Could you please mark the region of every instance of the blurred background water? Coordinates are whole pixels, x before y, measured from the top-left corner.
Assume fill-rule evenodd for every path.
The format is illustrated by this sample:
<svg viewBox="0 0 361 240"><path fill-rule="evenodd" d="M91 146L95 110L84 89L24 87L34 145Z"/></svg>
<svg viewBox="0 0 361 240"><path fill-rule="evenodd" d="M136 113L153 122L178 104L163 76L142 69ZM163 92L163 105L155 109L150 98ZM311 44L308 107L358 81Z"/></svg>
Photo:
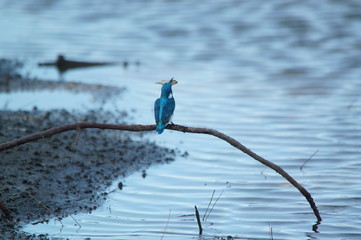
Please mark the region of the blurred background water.
<svg viewBox="0 0 361 240"><path fill-rule="evenodd" d="M217 138L166 131L161 135L151 133L146 136L161 145L187 152L189 156L178 156L175 162L165 165L158 165L122 180L125 188L110 193L104 205L89 214L82 213L72 216L83 226L79 230L71 217L64 219L64 229L58 221L24 227L25 231L37 234L45 233L54 239L162 239L198 239L198 229L194 216L194 204L204 214L214 189L216 198L222 194L207 221L203 223L205 238L220 237L263 239L275 239L361 239L361 161L361 102L360 98L361 86L361 2L357 0L331 0L309 1L280 0L272 1L202 1L180 0L90 1L72 0L54 1L48 0L20 1L0 0L0 57L25 61L23 70L28 76L58 83L74 81L87 84L100 84L127 89L122 95L106 99L86 92L71 93L65 89L23 89L0 93L0 104L3 109L18 110L29 110L36 106L42 110L63 108L80 111L103 108L111 111L128 110L132 117L128 123L153 124L153 103L160 93L160 87L153 82L174 77L180 83L172 88L177 105L173 122L185 125L214 128L233 137L267 159L281 166L310 191L319 207L323 220L316 231L311 230L316 218L301 194L277 174ZM68 71L60 75L55 68L39 68L37 62L54 60L59 53L70 59L119 62L119 65ZM300 171L300 166L315 153L312 158ZM118 181L109 189L116 189Z"/></svg>

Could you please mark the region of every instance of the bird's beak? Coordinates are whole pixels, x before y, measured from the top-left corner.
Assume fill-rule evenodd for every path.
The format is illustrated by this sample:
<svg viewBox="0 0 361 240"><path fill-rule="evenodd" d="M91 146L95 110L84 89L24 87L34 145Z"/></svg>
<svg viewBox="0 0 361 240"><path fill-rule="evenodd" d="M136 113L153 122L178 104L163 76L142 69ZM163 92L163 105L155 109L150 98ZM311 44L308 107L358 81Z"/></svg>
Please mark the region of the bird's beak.
<svg viewBox="0 0 361 240"><path fill-rule="evenodd" d="M161 84L162 85L166 83L167 82L169 81L166 80L164 80L160 82L156 82L155 84Z"/></svg>
<svg viewBox="0 0 361 240"><path fill-rule="evenodd" d="M154 84L159 84L164 85L162 84L169 83L171 81L172 81L171 84L172 85L174 85L178 83L177 81L172 79L173 80L162 80L161 82L157 82Z"/></svg>

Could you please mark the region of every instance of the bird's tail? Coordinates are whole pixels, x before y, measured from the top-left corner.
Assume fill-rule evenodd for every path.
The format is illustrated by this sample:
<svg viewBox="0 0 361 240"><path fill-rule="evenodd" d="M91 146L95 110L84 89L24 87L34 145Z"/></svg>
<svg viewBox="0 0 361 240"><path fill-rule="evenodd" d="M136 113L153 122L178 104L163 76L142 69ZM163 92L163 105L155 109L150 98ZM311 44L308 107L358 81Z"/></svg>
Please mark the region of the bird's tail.
<svg viewBox="0 0 361 240"><path fill-rule="evenodd" d="M156 127L156 130L158 134L160 134L164 131L165 127L165 125L160 123L158 123Z"/></svg>

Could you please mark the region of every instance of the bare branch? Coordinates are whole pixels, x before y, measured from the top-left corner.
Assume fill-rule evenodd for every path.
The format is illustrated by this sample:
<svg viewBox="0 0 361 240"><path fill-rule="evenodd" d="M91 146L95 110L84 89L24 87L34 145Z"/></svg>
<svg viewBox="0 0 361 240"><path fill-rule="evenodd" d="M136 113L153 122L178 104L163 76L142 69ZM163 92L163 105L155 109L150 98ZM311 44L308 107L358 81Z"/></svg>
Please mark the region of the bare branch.
<svg viewBox="0 0 361 240"><path fill-rule="evenodd" d="M174 125L168 125L166 128L171 130L190 133L206 134L215 136L227 142L231 145L263 164L277 172L287 180L295 187L299 190L309 203L319 223L322 219L315 203L310 193L300 184L279 166L269 161L258 155L233 138L227 135L215 130L207 128L196 128L173 124ZM125 125L105 124L99 123L85 122L83 123L78 123L60 126L49 129L30 135L4 143L0 145L0 151L8 149L33 141L43 138L49 137L56 134L72 130L78 130L88 128L108 129L139 132L144 131L151 131L155 130L156 125Z"/></svg>
<svg viewBox="0 0 361 240"><path fill-rule="evenodd" d="M65 125L60 126L52 128L30 135L20 138L1 144L0 145L0 151L6 150L23 144L43 138L49 137L56 134L72 130L79 130L87 128L108 129L139 132L142 131L148 131L155 130L155 125L126 125L106 124L90 122L84 122L82 123L77 123Z"/></svg>

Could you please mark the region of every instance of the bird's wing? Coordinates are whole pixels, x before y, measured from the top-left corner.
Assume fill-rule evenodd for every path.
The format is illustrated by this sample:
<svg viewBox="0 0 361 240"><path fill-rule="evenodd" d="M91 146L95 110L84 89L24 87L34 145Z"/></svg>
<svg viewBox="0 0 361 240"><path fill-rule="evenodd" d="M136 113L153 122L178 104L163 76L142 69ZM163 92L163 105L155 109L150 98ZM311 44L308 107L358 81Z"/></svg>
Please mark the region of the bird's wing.
<svg viewBox="0 0 361 240"><path fill-rule="evenodd" d="M160 103L160 98L159 98L155 101L154 108L154 114L156 123L158 124L159 120Z"/></svg>
<svg viewBox="0 0 361 240"><path fill-rule="evenodd" d="M161 123L167 124L169 123L173 114L175 107L175 102L174 98L170 98L172 99L167 99L166 105L165 103L162 113L163 112L161 121L163 122Z"/></svg>

